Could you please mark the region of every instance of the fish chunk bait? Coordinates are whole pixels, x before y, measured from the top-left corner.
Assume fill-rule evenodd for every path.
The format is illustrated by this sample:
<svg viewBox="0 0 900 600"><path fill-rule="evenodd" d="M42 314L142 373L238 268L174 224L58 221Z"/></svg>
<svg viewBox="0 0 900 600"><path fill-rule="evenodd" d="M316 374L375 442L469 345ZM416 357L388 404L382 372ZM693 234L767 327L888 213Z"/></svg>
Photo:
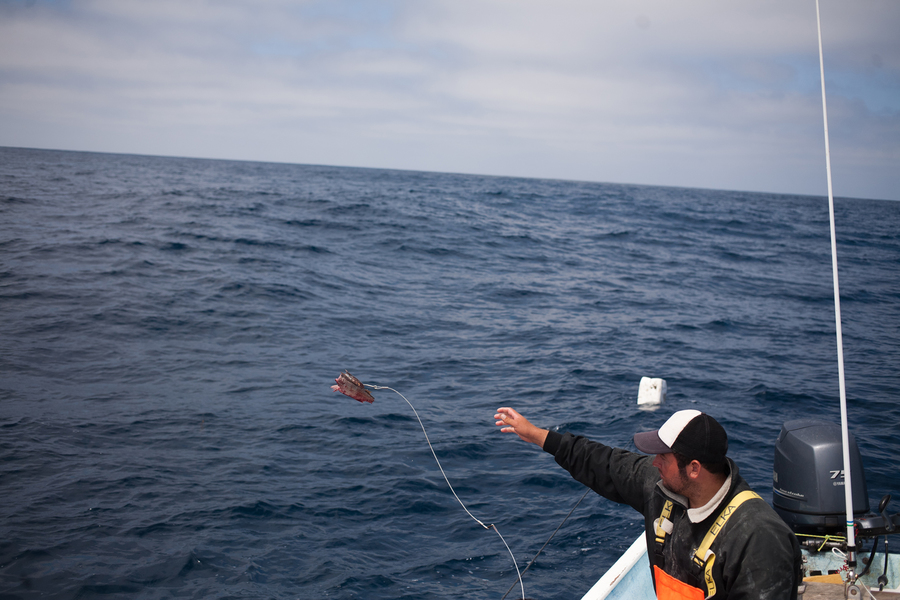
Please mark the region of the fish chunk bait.
<svg viewBox="0 0 900 600"><path fill-rule="evenodd" d="M361 402L374 403L374 398L372 395L357 378L346 371L344 371L335 379L336 385L331 386L331 389Z"/></svg>

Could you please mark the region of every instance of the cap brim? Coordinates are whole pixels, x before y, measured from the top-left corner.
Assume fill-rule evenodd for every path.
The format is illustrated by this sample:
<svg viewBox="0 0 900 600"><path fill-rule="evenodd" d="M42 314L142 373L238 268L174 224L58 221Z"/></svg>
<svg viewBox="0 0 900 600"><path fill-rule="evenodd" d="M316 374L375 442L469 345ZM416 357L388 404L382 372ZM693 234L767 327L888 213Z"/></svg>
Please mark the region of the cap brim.
<svg viewBox="0 0 900 600"><path fill-rule="evenodd" d="M664 454L673 452L671 448L664 443L660 438L657 431L643 432L634 434L633 441L636 448L643 453L652 454Z"/></svg>

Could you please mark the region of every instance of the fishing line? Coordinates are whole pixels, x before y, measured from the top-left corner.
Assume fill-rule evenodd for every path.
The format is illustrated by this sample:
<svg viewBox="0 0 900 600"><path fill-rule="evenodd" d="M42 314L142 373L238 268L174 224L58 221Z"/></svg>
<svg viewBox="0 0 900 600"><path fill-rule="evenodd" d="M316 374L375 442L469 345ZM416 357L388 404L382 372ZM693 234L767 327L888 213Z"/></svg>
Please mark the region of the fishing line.
<svg viewBox="0 0 900 600"><path fill-rule="evenodd" d="M460 504L468 515L480 525L486 529L490 529L491 526L485 525L482 521L478 519L470 512L456 493L449 481L434 450L423 424L416 410L406 397L398 391L387 386L382 386L365 384L366 387L376 390L385 389L393 391L406 401L413 411L419 423L432 454L448 486L456 499Z"/></svg>
<svg viewBox="0 0 900 600"><path fill-rule="evenodd" d="M335 380L337 385L332 386L333 389L361 402L374 402L373 396L364 388L376 390L389 390L394 392L404 399L412 410L418 421L430 450L444 479L455 498L469 516L485 529L493 529L497 534L506 548L513 562L521 588L523 600L525 600L525 594L524 583L514 555L504 538L495 524L487 525L473 515L458 496L448 478L435 452L423 423L412 403L400 392L390 387L368 384L363 384L357 379L345 371Z"/></svg>
<svg viewBox="0 0 900 600"><path fill-rule="evenodd" d="M452 493L467 514L480 525L486 529L493 529L498 535L506 548L512 559L517 572L518 580L522 588L522 596L524 600L525 596L524 584L522 580L522 574L519 569L512 551L495 524L486 525L471 513L456 493L447 476L434 450L422 421L411 402L400 392L388 386L383 386L364 384L365 386L374 390L386 389L396 393L405 400L412 410L418 421L425 437L426 441L439 469Z"/></svg>
<svg viewBox="0 0 900 600"><path fill-rule="evenodd" d="M524 576L524 575L533 564L544 549L582 501L591 490L589 487L572 508L560 524L554 531L528 564L525 569L522 570L520 578ZM512 590L515 586L517 582L514 582L504 595L502 596L500 600L504 600L506 597Z"/></svg>

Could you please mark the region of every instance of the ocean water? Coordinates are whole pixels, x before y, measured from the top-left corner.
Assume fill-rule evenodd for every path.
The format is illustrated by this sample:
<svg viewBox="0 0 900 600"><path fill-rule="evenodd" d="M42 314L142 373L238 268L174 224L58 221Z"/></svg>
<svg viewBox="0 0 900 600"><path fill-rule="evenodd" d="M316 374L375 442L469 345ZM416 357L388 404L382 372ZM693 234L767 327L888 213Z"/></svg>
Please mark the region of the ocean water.
<svg viewBox="0 0 900 600"><path fill-rule="evenodd" d="M497 535L473 522L449 492L410 407L392 391L375 391L375 404L362 404L329 390L342 368L368 383L394 387L414 404L454 489L475 517L497 526L523 569L583 493L546 453L493 426L496 407L511 405L536 423L630 448L632 432L656 427L674 410L697 407L718 417L731 435L731 453L756 491L771 498L772 448L783 421L808 416L840 420L827 199L811 197L432 173L0 148L0 598L500 598L517 579L512 560ZM838 199L836 213L850 422L864 457L870 499L900 490L897 456L900 451L900 202ZM529 598L579 598L640 532L640 517L591 493L569 518L523 579ZM636 397L641 376L666 378L669 401L658 411L637 410Z"/></svg>

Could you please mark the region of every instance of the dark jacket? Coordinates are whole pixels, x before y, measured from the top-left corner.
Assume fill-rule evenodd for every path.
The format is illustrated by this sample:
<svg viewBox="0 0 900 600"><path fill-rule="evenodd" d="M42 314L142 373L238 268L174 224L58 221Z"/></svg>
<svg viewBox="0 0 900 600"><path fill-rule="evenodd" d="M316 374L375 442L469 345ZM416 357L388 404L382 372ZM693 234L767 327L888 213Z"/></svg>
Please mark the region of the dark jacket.
<svg viewBox="0 0 900 600"><path fill-rule="evenodd" d="M651 464L654 457L612 448L585 438L551 431L543 446L572 477L608 499L631 506L644 515L648 554L651 566L657 565L669 574L706 592L701 573L692 566L691 557L722 510L735 495L750 488L732 461L728 459L732 479L730 490L717 508L702 522L693 525L687 517L687 499L670 491L662 485L658 470ZM755 499L746 502L737 509L716 538L711 548L716 556L712 569L717 592L713 600L796 600L800 576L801 556L796 537L765 500ZM670 519L675 527L661 548L656 546L653 522L660 516L667 498L675 503Z"/></svg>

